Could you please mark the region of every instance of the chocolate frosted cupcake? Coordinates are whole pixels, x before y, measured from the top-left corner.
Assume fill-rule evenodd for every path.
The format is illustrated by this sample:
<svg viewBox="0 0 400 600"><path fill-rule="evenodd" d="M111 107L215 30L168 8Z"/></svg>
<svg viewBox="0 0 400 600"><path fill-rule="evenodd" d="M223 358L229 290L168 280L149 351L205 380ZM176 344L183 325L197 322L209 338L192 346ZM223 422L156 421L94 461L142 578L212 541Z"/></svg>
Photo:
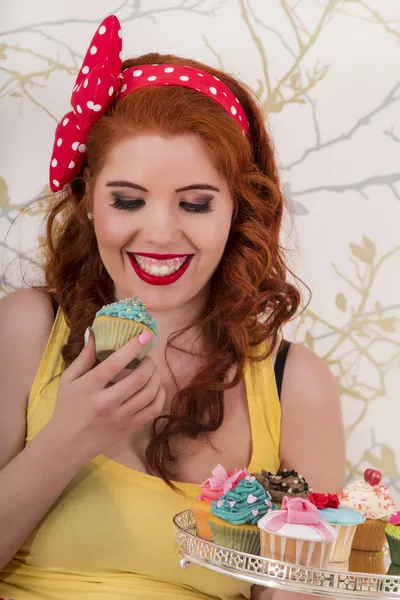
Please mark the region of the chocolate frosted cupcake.
<svg viewBox="0 0 400 600"><path fill-rule="evenodd" d="M292 497L303 498L307 499L312 490L303 476L294 470L285 469L274 474L263 470L259 473L253 473L257 480L271 496L272 501L280 504L285 496Z"/></svg>

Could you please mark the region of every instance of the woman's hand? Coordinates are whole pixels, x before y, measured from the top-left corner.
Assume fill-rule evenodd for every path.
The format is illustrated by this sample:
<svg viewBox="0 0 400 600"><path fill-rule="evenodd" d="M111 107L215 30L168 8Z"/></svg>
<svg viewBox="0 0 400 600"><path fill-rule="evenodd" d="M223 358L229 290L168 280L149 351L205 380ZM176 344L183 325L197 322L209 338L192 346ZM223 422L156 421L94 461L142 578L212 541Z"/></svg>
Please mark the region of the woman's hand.
<svg viewBox="0 0 400 600"><path fill-rule="evenodd" d="M81 447L88 460L119 440L160 415L163 408L165 397L164 389L160 387L160 377L152 360L148 356L132 371L120 380L121 374L125 374L124 369L137 356L149 339L147 332L130 341L102 362L93 368L96 361L94 335L90 335L88 342L74 362L66 370L61 377L54 413L48 425L53 431L57 431L71 442ZM109 383L118 380L113 385Z"/></svg>

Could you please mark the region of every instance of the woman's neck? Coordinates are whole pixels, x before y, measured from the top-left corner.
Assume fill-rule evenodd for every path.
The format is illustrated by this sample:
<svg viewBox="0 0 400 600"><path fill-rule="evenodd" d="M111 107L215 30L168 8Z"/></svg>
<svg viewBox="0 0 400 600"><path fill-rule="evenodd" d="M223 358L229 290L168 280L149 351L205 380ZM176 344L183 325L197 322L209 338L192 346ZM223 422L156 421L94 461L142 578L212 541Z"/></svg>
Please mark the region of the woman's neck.
<svg viewBox="0 0 400 600"><path fill-rule="evenodd" d="M151 354L160 358L164 356L165 349L169 337L181 330L191 326L197 320L200 315L202 310L202 306L187 306L177 308L166 311L150 311L157 324L158 334L157 345ZM189 352L197 354L201 354L202 341L200 333L196 328L192 328L178 337L175 344L179 349Z"/></svg>

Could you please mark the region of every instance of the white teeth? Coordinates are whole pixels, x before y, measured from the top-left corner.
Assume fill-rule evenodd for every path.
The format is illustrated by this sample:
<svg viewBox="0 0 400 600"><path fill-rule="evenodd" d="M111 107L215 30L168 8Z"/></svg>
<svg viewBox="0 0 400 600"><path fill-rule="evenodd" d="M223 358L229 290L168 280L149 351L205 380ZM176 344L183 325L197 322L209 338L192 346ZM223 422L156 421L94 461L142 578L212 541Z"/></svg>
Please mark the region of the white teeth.
<svg viewBox="0 0 400 600"><path fill-rule="evenodd" d="M161 277L169 275L176 272L184 263L188 257L180 257L169 259L164 260L152 259L148 257L139 256L134 254L136 260L142 270L152 275Z"/></svg>

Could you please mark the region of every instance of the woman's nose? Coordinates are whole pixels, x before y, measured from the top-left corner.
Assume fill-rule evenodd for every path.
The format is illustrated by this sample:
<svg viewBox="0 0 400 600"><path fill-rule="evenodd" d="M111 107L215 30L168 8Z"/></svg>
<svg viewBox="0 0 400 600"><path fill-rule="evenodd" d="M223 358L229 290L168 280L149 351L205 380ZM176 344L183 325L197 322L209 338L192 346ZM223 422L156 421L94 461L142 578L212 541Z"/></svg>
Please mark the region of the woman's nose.
<svg viewBox="0 0 400 600"><path fill-rule="evenodd" d="M154 246L165 247L170 247L178 241L182 234L179 225L179 218L175 211L171 210L171 207L159 205L154 207L154 209L149 216L149 221L146 225L146 235L148 242Z"/></svg>

